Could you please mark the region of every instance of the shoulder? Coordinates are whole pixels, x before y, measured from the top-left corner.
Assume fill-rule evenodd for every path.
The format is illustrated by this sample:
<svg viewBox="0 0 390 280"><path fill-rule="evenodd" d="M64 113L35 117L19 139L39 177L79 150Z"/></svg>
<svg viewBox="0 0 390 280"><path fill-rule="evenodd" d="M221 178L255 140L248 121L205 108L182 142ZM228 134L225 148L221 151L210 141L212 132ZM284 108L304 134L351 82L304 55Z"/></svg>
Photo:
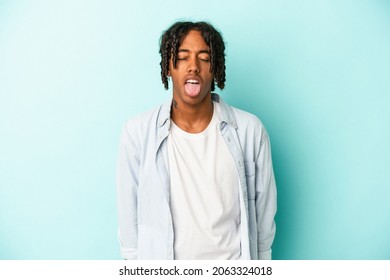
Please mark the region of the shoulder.
<svg viewBox="0 0 390 280"><path fill-rule="evenodd" d="M236 119L237 123L238 124L242 125L246 125L258 127L262 127L264 126L261 120L254 114L244 110L231 106L229 107L231 107Z"/></svg>
<svg viewBox="0 0 390 280"><path fill-rule="evenodd" d="M166 108L166 104L161 104L147 111L133 117L127 120L124 125L122 129L121 137L122 141L128 142L138 149L149 144L153 139L157 139L158 129L161 125L162 119L167 118L163 115L168 115L169 120L169 113L169 109ZM164 107L168 112L168 113L164 113Z"/></svg>
<svg viewBox="0 0 390 280"><path fill-rule="evenodd" d="M263 128L264 126L263 124L257 116L251 113L235 107L228 104L224 102L222 98L217 94L212 95L213 100L217 103L220 109L221 113L222 120L224 120L237 128L244 127Z"/></svg>
<svg viewBox="0 0 390 280"><path fill-rule="evenodd" d="M225 108L228 113L231 117L230 118L234 124L236 133L241 144L244 149L249 149L253 146L257 151L263 143L269 143L269 136L266 128L262 121L254 114L249 112L224 103Z"/></svg>
<svg viewBox="0 0 390 280"><path fill-rule="evenodd" d="M254 114L244 110L237 108L233 106L227 105L230 109L234 117L238 132L239 131L240 131L251 134L252 133L256 135L262 135L266 134L266 129L263 123L259 118L259 117Z"/></svg>
<svg viewBox="0 0 390 280"><path fill-rule="evenodd" d="M160 110L161 105L158 106L153 108L149 110L137 115L130 118L126 121L126 127L128 131L136 130L145 126L147 126L156 121L158 114L159 108Z"/></svg>
<svg viewBox="0 0 390 280"><path fill-rule="evenodd" d="M126 121L125 128L130 133L135 133L138 131L145 131L145 129L152 130L164 119L169 118L169 107L168 103L164 103L154 107L140 114L130 118Z"/></svg>

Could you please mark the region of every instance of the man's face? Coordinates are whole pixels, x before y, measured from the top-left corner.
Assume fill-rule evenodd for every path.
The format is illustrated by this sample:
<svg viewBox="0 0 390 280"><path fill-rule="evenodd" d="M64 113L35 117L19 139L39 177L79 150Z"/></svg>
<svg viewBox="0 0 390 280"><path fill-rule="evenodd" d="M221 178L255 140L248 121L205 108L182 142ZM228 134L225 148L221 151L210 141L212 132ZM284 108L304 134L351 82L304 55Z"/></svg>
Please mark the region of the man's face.
<svg viewBox="0 0 390 280"><path fill-rule="evenodd" d="M173 63L171 58L170 65L170 69L169 74L171 75L173 84L173 97L178 105L194 106L198 106L209 101L211 89L211 84L213 80L213 75L210 71L210 50L209 48L203 39L200 32L195 30L192 30L187 34L179 48L176 68L173 67Z"/></svg>

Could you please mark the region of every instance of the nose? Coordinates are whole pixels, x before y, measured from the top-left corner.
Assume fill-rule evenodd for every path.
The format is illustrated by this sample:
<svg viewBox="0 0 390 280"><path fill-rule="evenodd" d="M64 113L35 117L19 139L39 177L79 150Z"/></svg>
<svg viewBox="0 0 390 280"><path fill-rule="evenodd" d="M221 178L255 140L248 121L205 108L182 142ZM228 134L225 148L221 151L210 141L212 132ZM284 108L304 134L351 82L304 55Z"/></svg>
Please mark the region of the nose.
<svg viewBox="0 0 390 280"><path fill-rule="evenodd" d="M189 73L198 73L199 71L199 63L197 58L195 57L193 57L189 59L188 70Z"/></svg>

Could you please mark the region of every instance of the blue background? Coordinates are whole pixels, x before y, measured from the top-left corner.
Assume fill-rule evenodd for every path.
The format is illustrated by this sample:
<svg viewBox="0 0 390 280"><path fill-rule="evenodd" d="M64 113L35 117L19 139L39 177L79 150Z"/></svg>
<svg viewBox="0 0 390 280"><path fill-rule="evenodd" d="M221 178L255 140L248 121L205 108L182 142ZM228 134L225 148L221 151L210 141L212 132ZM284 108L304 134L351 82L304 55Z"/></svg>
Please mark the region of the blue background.
<svg viewBox="0 0 390 280"><path fill-rule="evenodd" d="M274 259L390 259L390 129L390 2L385 0L271 1L205 1L185 2L174 0L158 1L18 1L2 0L0 4L0 259L119 259L115 194L115 168L120 130L126 119L150 108L171 97L169 91L165 92L160 80L158 45L161 32L178 19L207 20L223 32L227 48L227 86L220 95L230 104L256 114L267 127L272 141L274 166L278 188L277 234L274 245Z"/></svg>

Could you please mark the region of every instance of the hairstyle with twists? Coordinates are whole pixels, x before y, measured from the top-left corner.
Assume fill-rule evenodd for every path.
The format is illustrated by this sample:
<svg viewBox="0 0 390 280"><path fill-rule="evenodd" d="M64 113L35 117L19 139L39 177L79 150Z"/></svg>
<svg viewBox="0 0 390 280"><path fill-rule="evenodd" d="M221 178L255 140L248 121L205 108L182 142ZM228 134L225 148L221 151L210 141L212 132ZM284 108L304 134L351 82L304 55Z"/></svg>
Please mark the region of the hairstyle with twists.
<svg viewBox="0 0 390 280"><path fill-rule="evenodd" d="M161 68L161 75L162 81L166 90L168 89L168 81L169 65L172 57L173 67L176 68L178 52L180 46L186 35L192 30L196 30L200 32L203 39L210 49L210 62L211 60L210 69L211 73L213 73L214 79L211 85L211 91L215 90L215 81L220 89L224 88L226 79L225 70L226 69L225 62L225 45L222 36L211 24L204 22L187 22L189 21L182 22L180 21L175 23L165 31L163 33L160 42L160 48L161 60L160 64Z"/></svg>

